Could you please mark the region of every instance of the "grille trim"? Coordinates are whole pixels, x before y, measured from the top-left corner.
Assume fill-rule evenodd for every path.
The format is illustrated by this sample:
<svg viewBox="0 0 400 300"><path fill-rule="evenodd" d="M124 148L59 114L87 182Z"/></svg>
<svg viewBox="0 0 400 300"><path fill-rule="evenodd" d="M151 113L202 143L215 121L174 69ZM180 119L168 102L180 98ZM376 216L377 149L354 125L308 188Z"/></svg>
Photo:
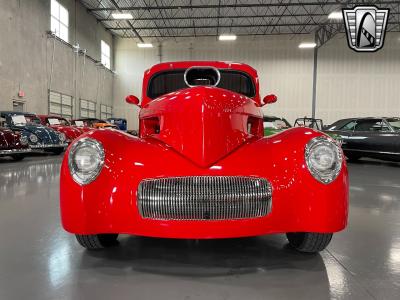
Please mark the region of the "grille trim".
<svg viewBox="0 0 400 300"><path fill-rule="evenodd" d="M163 220L200 220L205 221L228 220L233 220L264 217L271 211L272 203L272 188L270 183L266 180L262 178L238 176L190 176L186 177L172 177L152 179L146 179L140 182L137 195L139 212L142 217L146 219Z"/></svg>

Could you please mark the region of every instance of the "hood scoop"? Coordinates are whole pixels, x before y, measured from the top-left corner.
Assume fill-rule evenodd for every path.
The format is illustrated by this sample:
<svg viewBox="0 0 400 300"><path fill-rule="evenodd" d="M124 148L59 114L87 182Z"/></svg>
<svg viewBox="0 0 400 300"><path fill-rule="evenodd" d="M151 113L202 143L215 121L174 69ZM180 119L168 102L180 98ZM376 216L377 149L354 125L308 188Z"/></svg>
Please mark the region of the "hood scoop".
<svg viewBox="0 0 400 300"><path fill-rule="evenodd" d="M201 167L208 167L224 157L258 133L258 126L262 125L262 119L252 100L248 98L226 90L213 87L198 86L178 91L152 101L140 112L141 126L141 137L154 137L170 146L178 152Z"/></svg>

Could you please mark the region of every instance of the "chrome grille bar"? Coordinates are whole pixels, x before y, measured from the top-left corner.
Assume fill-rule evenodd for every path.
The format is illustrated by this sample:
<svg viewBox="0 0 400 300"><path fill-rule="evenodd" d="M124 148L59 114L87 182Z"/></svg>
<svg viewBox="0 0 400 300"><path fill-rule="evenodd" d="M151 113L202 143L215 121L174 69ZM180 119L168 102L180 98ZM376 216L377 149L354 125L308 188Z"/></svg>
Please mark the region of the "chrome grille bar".
<svg viewBox="0 0 400 300"><path fill-rule="evenodd" d="M144 180L139 184L138 191L138 208L140 213L143 218L162 220L230 220L262 217L268 214L271 210L272 190L270 183L266 180L262 178L235 176L191 176L187 177L174 177L155 179L148 179Z"/></svg>

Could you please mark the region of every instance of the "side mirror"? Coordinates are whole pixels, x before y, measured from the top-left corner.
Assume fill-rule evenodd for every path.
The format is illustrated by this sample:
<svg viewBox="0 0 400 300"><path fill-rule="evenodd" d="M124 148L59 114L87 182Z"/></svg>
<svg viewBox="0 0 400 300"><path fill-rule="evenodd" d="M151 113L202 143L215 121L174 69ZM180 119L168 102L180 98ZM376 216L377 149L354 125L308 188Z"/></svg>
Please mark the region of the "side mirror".
<svg viewBox="0 0 400 300"><path fill-rule="evenodd" d="M128 95L125 99L127 103L132 104L139 106L139 102L140 102L138 98L136 96L132 95Z"/></svg>
<svg viewBox="0 0 400 300"><path fill-rule="evenodd" d="M271 104L277 102L277 96L273 94L269 95L268 95L263 98L263 101L264 105L269 104Z"/></svg>

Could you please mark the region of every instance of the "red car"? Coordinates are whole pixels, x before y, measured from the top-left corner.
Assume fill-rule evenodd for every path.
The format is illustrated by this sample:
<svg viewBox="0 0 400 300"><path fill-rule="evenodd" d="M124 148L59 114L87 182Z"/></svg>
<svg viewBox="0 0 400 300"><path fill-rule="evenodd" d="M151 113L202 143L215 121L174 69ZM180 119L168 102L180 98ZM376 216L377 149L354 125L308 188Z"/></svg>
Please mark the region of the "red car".
<svg viewBox="0 0 400 300"><path fill-rule="evenodd" d="M293 247L304 252L319 252L328 245L334 233L346 228L348 211L348 174L342 151L336 142L323 133L307 128L292 128L269 137L264 137L262 105L277 101L274 95L266 96L261 103L257 72L248 65L237 63L192 61L157 64L144 73L141 109L139 116L139 136L135 137L118 131L98 130L86 134L72 143L67 151L62 165L60 191L62 224L67 231L74 234L81 245L89 249L100 248L115 244L119 233L153 237L196 239L210 239L255 236L284 232ZM139 101L135 96L127 96L127 102L138 105Z"/></svg>
<svg viewBox="0 0 400 300"><path fill-rule="evenodd" d="M22 137L18 132L14 132L11 130L0 126L0 157L10 156L17 161L22 160L25 156L31 152L31 150L28 145L28 140L26 137Z"/></svg>
<svg viewBox="0 0 400 300"><path fill-rule="evenodd" d="M41 124L49 127L59 132L64 134L66 137L66 142L69 144L75 139L81 135L84 131L78 128L71 125L65 118L57 116L51 115L36 115L39 117L40 121Z"/></svg>

